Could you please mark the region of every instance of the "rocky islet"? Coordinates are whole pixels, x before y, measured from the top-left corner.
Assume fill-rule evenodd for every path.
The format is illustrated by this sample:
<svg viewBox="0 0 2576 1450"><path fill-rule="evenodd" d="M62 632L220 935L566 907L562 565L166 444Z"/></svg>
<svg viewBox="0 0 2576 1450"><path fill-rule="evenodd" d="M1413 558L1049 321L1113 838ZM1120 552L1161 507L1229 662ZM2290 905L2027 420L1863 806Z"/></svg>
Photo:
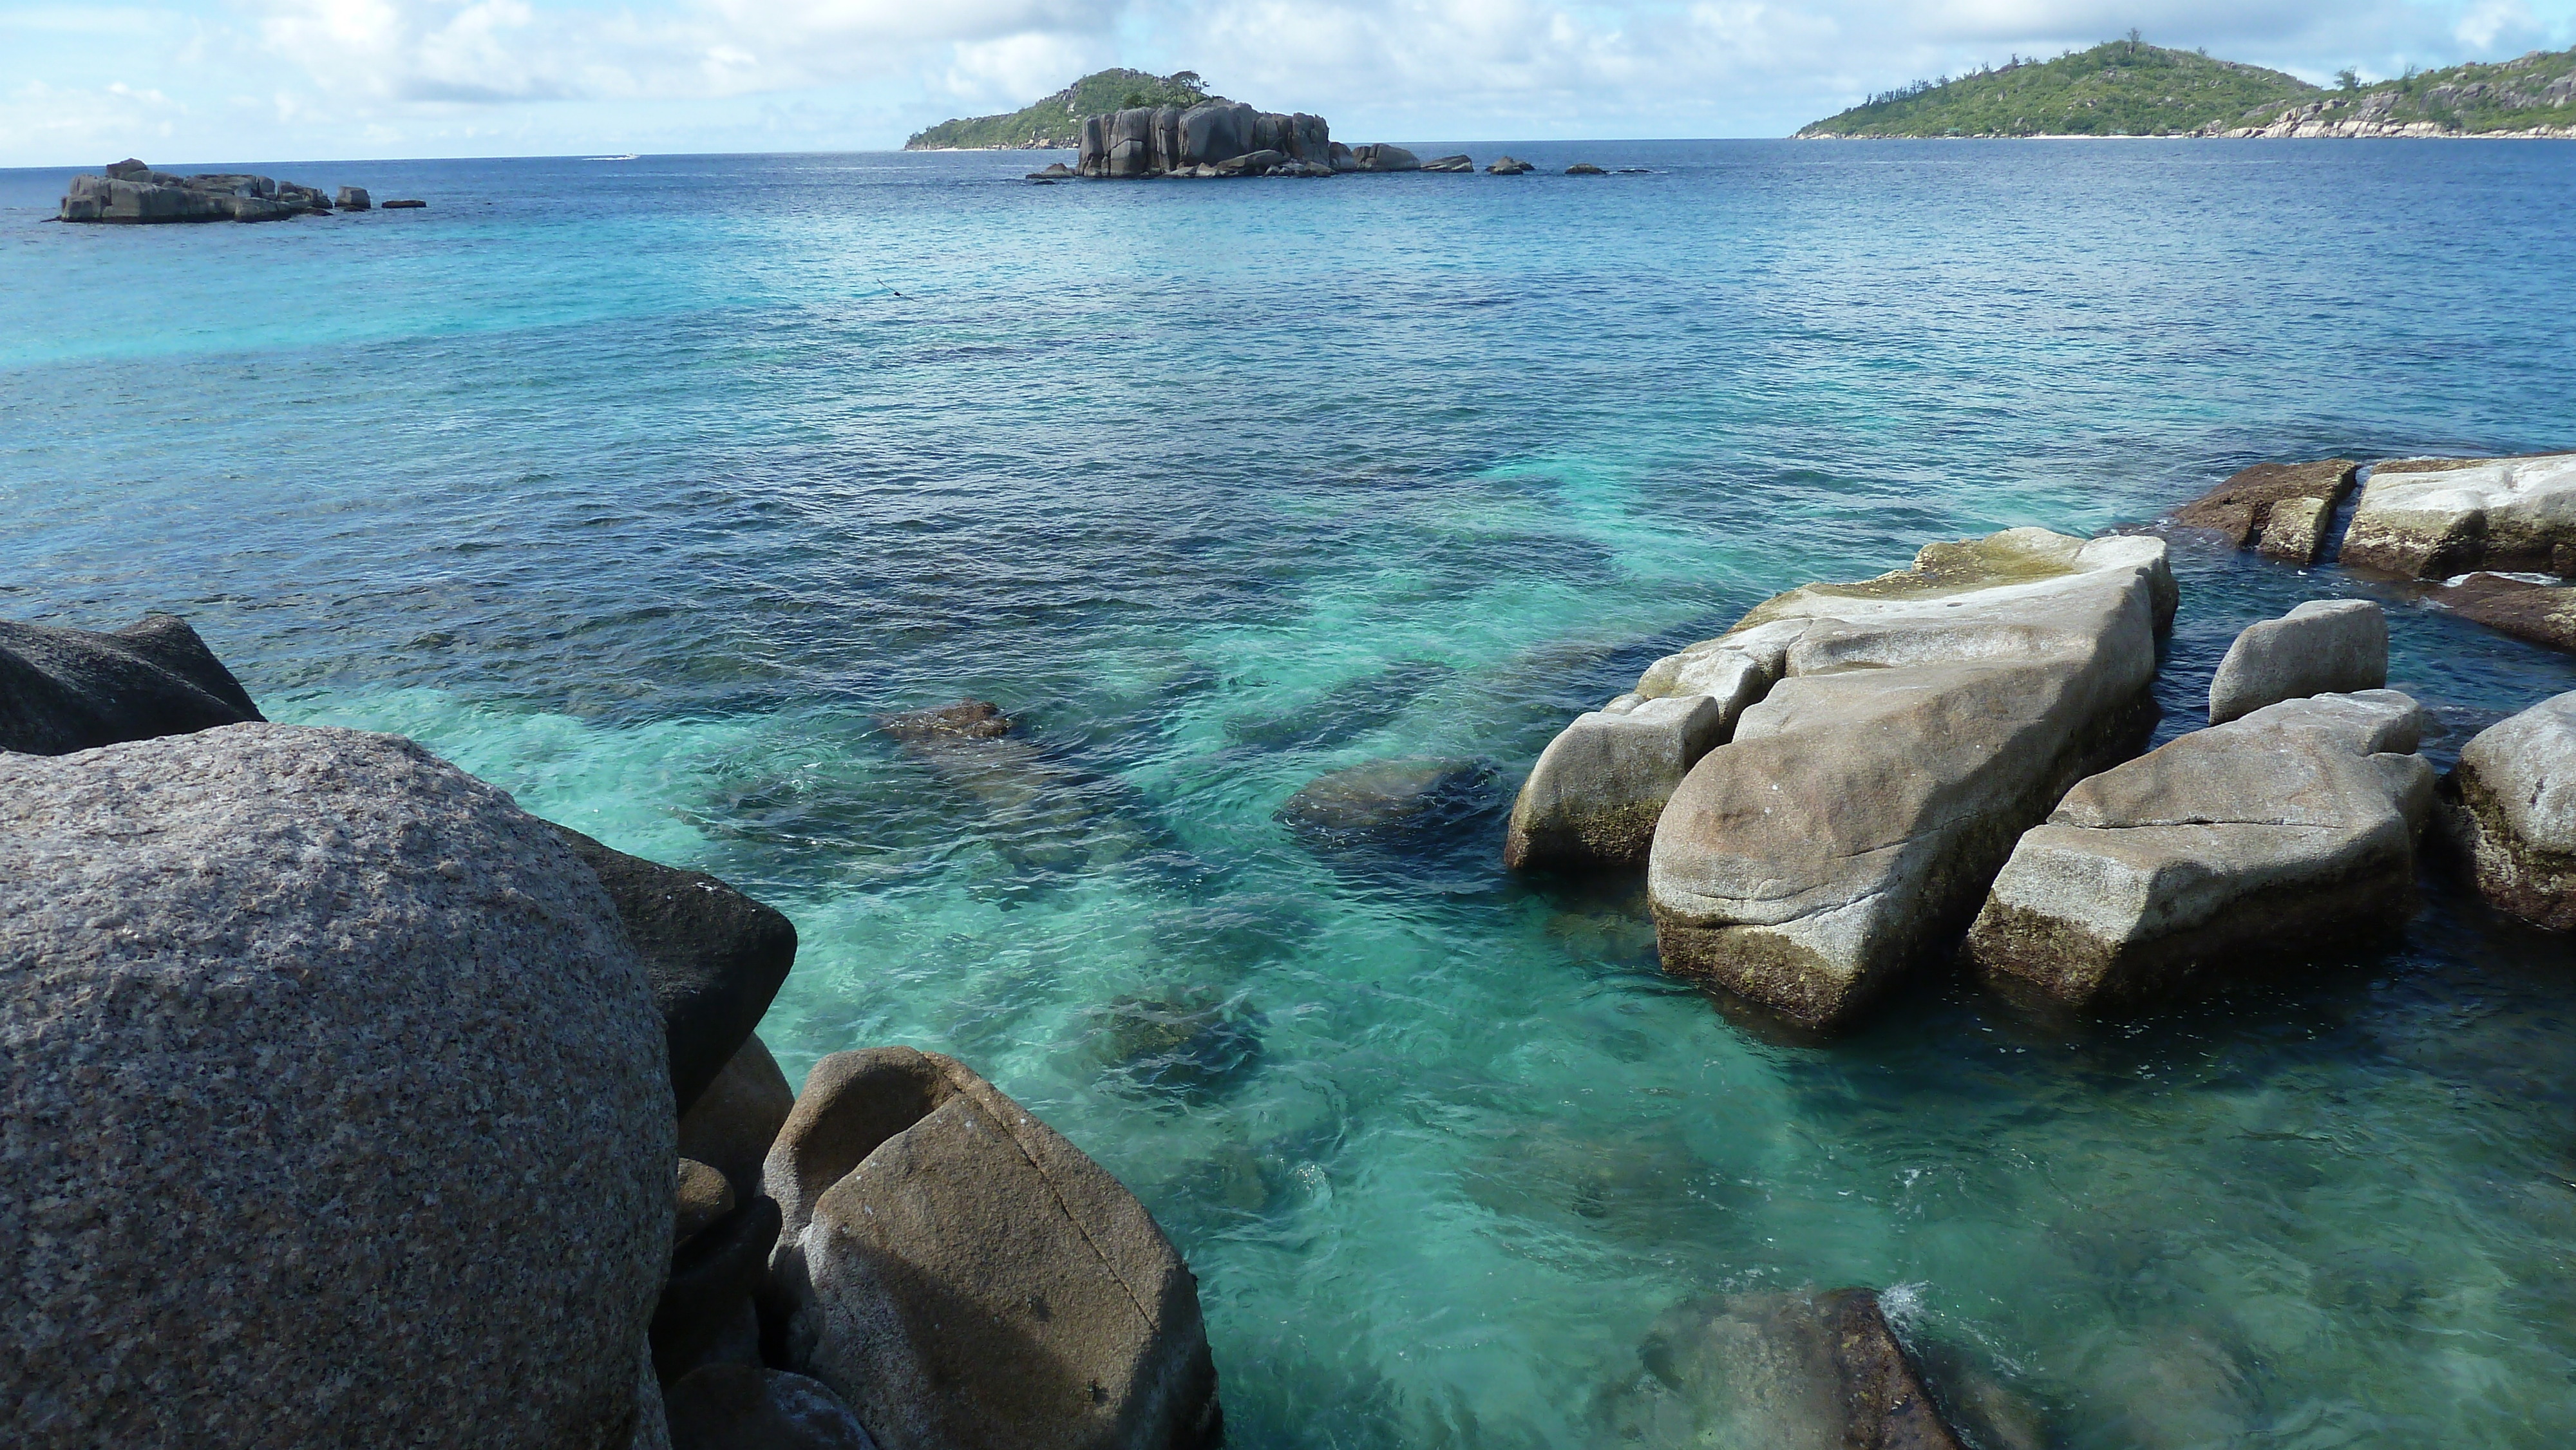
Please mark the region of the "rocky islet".
<svg viewBox="0 0 2576 1450"><path fill-rule="evenodd" d="M315 188L251 173L176 174L157 170L132 158L105 167L101 173L74 176L62 200L56 219L67 222L143 224L225 221L260 222L374 209L366 188L342 186L332 197ZM382 209L420 208L426 204L415 199L382 202Z"/></svg>

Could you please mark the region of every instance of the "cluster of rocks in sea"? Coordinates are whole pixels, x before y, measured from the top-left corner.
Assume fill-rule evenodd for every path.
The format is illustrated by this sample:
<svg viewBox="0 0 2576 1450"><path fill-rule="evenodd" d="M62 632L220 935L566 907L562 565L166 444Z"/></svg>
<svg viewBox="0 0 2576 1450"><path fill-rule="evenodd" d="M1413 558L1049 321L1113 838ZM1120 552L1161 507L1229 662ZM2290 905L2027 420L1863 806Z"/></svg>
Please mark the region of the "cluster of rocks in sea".
<svg viewBox="0 0 2576 1450"><path fill-rule="evenodd" d="M1759 604L1726 633L1653 662L1630 692L1576 718L1541 754L1514 800L1503 851L1511 868L1643 867L1663 967L1815 1029L1847 1025L1907 974L1955 956L2014 997L2085 1010L2138 1010L2232 979L2266 959L2297 959L2394 931L2411 914L2418 849L2429 839L2447 846L2495 906L2546 926L2576 926L2576 693L2545 701L2479 735L2441 778L2416 750L2430 723L2421 705L2387 685L2388 618L2372 600L2315 600L2243 630L2212 679L2208 726L2140 756L2156 714L2149 692L2179 599L2163 538L2129 533L2084 540L2027 527L1922 549L1911 568L1855 583L1805 585ZM2372 469L2341 552L2390 570L2576 565L2576 454L2517 459L2395 461ZM2317 559L2359 466L2341 459L2248 469L2179 512L2178 520L2301 565Z"/></svg>
<svg viewBox="0 0 2576 1450"><path fill-rule="evenodd" d="M155 170L140 160L129 158L104 168L103 173L75 175L62 199L57 217L60 221L140 224L221 221L260 222L374 209L419 209L426 203L412 198L373 203L366 188L344 186L328 197L319 189L249 173L179 174Z"/></svg>
<svg viewBox="0 0 2576 1450"><path fill-rule="evenodd" d="M1344 173L1426 172L1440 174L1471 174L1478 168L1464 153L1425 160L1407 148L1382 142L1351 146L1331 139L1329 124L1319 115L1260 112L1242 103L1213 98L1190 107L1140 107L1089 116L1083 120L1076 166L1055 163L1027 176L1030 181L1052 182L1076 177L1127 179L1219 179L1253 177L1327 178ZM1483 168L1491 175L1521 175L1536 168L1507 155ZM1567 169L1567 175L1605 175L1601 167L1581 162Z"/></svg>
<svg viewBox="0 0 2576 1450"><path fill-rule="evenodd" d="M113 633L0 622L0 1183L0 1272L16 1293L0 1332L0 1397L17 1446L444 1444L590 1450L921 1450L967 1444L1188 1450L1218 1442L1222 1418L1193 1276L1142 1205L1078 1149L961 1062L895 1045L828 1055L795 1092L754 1030L793 967L798 935L789 919L714 877L633 857L522 811L509 796L397 736L269 723L236 678L184 621L154 615Z"/></svg>

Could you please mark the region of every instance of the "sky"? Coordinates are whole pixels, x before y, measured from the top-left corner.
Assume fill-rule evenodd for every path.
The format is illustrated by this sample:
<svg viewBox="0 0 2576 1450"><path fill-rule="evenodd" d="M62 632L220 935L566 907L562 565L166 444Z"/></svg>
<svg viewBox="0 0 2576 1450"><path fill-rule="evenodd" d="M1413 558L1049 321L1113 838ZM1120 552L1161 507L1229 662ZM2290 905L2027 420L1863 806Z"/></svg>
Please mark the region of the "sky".
<svg viewBox="0 0 2576 1450"><path fill-rule="evenodd" d="M1269 109L1321 113L1341 140L1445 141L1780 136L1890 86L2141 32L2151 42L2283 69L2320 83L2347 66L2369 77L2576 44L2576 0L1824 0L1800 5L1727 0L944 0L196 0L135 4L0 1L0 166L96 166L133 153L159 164L519 155L869 150L897 147L910 132L949 117L1011 111L1104 65L1199 72L1213 91Z"/></svg>

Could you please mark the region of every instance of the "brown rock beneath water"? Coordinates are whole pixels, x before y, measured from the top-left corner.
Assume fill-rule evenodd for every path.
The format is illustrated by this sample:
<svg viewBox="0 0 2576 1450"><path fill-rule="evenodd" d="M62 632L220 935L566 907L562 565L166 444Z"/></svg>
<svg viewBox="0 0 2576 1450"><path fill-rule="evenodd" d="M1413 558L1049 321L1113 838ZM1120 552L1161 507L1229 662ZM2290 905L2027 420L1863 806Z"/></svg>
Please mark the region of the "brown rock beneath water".
<svg viewBox="0 0 2576 1450"><path fill-rule="evenodd" d="M995 739L1009 734L1015 722L1003 714L999 706L989 701L966 700L946 707L916 710L878 717L877 724L888 734L911 745L945 741Z"/></svg>
<svg viewBox="0 0 2576 1450"><path fill-rule="evenodd" d="M1927 1392L1915 1363L1890 1329L1875 1294L1865 1289L1841 1289L1822 1294L1756 1293L1714 1297L1683 1304L1659 1317L1640 1349L1645 1374L1611 1405L1613 1434L1654 1445L1738 1444L1772 1450L1963 1450L1961 1442Z"/></svg>
<svg viewBox="0 0 2576 1450"><path fill-rule="evenodd" d="M1116 1180L1020 1106L953 1059L900 1047L834 1054L817 1064L769 1160L765 1184L784 1209L786 1230L771 1265L771 1292L785 1302L784 1360L845 1396L886 1450L974 1445L1059 1447L1063 1450L1197 1450L1220 1440L1222 1424L1195 1280L1149 1214Z"/></svg>
<svg viewBox="0 0 2576 1450"><path fill-rule="evenodd" d="M2439 590L2431 600L2440 607L2509 636L2563 651L2576 652L2576 587L2540 584L2484 572L2471 574L2459 584Z"/></svg>
<svg viewBox="0 0 2576 1450"><path fill-rule="evenodd" d="M737 1201L745 1201L761 1193L763 1162L795 1103L795 1094L763 1042L752 1035L678 1123L679 1155L712 1166L726 1178Z"/></svg>
<svg viewBox="0 0 2576 1450"><path fill-rule="evenodd" d="M702 1367L676 1382L664 1393L672 1450L876 1450L874 1443L850 1407L823 1384L808 1377L752 1365L728 1364Z"/></svg>
<svg viewBox="0 0 2576 1450"><path fill-rule="evenodd" d="M2324 501L2324 515L2329 518L2353 487L2358 461L2339 458L2299 464L2263 463L2241 470L2207 493L2174 511L2175 523L2219 532L2240 548L2262 535L2276 503L2295 498L2316 498Z"/></svg>

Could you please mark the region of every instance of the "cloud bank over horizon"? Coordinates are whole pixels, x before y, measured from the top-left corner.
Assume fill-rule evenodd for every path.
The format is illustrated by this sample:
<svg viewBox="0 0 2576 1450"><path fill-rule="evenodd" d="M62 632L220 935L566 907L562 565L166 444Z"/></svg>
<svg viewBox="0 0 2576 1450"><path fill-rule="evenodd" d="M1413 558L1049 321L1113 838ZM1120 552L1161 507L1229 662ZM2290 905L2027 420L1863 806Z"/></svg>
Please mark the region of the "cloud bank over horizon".
<svg viewBox="0 0 2576 1450"><path fill-rule="evenodd" d="M492 155L887 149L939 119L1012 110L1104 65L1197 70L1215 91L1269 108L1321 112L1350 140L1466 141L1779 135L1903 82L2094 44L2138 27L2148 40L2325 79L2348 65L2371 77L2576 43L2576 0L1832 0L1796 5L1750 0L1242 0L1188 6L1168 0L952 0L935 7L878 0L152 0L0 3L0 166L93 166L131 152L162 163Z"/></svg>

